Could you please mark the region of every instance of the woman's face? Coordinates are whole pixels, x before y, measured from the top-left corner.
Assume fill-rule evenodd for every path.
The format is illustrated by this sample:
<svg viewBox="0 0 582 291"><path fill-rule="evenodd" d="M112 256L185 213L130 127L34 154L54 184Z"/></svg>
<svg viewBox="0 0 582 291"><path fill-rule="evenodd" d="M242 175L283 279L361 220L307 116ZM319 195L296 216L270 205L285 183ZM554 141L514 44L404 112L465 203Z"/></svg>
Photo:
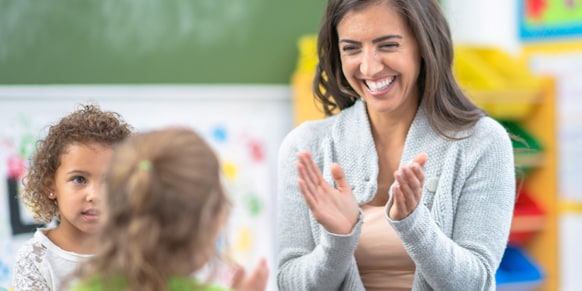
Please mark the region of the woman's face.
<svg viewBox="0 0 582 291"><path fill-rule="evenodd" d="M387 1L380 1L361 9L348 12L339 23L337 27L340 54L343 73L351 86L366 102L369 114L407 112L411 110L415 112L418 104L418 96L417 79L420 71L421 59L417 42L406 21Z"/></svg>

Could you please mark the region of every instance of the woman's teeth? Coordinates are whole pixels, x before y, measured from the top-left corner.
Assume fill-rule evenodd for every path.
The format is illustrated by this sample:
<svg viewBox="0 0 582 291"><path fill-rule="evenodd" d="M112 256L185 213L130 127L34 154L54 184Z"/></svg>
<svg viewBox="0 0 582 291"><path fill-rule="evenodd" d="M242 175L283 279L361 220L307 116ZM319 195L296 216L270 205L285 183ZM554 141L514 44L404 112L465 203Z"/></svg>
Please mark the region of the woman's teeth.
<svg viewBox="0 0 582 291"><path fill-rule="evenodd" d="M369 89L373 91L380 91L386 89L393 81L395 77L391 77L393 78L386 79L379 81L376 82L372 81L365 81L366 84Z"/></svg>

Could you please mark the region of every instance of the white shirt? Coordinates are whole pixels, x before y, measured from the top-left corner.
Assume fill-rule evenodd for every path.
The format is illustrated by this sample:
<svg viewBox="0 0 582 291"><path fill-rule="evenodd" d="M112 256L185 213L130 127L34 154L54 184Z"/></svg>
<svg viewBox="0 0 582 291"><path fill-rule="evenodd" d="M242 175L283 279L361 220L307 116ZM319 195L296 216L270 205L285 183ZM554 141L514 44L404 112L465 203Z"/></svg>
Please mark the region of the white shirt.
<svg viewBox="0 0 582 291"><path fill-rule="evenodd" d="M46 290L55 291L65 290L63 284L67 283L68 276L77 269L82 262L92 255L84 255L64 250L52 242L45 234L48 229L44 228L36 231L33 237L24 244L18 251L16 255L15 272L12 285L15 291L20 291L37 290L42 291Z"/></svg>

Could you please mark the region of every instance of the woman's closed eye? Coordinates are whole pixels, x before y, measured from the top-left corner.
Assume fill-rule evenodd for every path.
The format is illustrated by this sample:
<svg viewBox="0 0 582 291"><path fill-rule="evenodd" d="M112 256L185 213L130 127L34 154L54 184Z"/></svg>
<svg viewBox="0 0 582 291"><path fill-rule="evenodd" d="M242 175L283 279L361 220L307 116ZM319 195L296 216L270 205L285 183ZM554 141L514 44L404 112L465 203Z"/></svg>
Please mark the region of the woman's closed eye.
<svg viewBox="0 0 582 291"><path fill-rule="evenodd" d="M358 52L360 48L358 46L348 45L349 46L344 46L341 48L342 52L349 53L347 54Z"/></svg>
<svg viewBox="0 0 582 291"><path fill-rule="evenodd" d="M380 45L380 48L383 50L392 50L397 48L401 45L398 43L390 42L392 43L385 43Z"/></svg>

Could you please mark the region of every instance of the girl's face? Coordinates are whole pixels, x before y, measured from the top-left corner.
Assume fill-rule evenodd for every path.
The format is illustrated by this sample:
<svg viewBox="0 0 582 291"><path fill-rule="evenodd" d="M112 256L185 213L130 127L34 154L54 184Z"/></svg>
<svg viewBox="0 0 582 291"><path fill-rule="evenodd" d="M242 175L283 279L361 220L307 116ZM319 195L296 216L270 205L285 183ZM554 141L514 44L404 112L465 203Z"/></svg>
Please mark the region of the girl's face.
<svg viewBox="0 0 582 291"><path fill-rule="evenodd" d="M405 20L387 1L381 1L359 10L353 10L347 13L339 23L337 27L340 55L342 63L342 71L350 85L366 102L369 114L373 115L385 112L416 112L418 97L417 79L419 75L421 60L418 45Z"/></svg>
<svg viewBox="0 0 582 291"><path fill-rule="evenodd" d="M72 144L67 146L60 158L60 164L55 174L54 186L52 199L56 199L60 213L60 221L59 228L74 236L88 234L95 234L97 230L100 213L97 203L101 193L105 174L108 167L113 151L111 146L95 143L87 144Z"/></svg>

